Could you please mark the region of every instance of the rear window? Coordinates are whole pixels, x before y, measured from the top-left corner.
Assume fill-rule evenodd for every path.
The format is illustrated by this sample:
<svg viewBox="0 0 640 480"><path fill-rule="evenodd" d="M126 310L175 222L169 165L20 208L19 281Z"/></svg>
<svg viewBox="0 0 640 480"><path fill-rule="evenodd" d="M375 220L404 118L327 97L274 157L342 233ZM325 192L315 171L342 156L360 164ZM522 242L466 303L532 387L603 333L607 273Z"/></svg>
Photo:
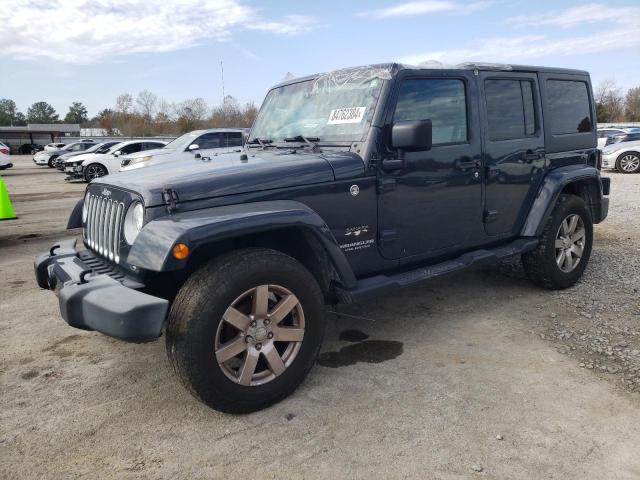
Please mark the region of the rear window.
<svg viewBox="0 0 640 480"><path fill-rule="evenodd" d="M547 110L545 113L545 119L553 135L557 135L583 133L592 131L593 122L592 122L587 83L581 81L565 80L547 80L546 84L547 94Z"/></svg>

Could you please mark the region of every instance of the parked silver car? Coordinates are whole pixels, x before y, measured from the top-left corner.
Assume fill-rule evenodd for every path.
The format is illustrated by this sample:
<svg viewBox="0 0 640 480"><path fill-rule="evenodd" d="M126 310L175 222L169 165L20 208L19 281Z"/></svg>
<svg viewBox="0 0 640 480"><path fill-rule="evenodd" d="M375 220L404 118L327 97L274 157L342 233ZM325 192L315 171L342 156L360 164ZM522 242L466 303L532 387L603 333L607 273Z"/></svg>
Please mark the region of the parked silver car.
<svg viewBox="0 0 640 480"><path fill-rule="evenodd" d="M636 173L640 172L640 134L637 134L639 138L637 139L610 144L602 150L602 166L608 168L613 168L623 173Z"/></svg>

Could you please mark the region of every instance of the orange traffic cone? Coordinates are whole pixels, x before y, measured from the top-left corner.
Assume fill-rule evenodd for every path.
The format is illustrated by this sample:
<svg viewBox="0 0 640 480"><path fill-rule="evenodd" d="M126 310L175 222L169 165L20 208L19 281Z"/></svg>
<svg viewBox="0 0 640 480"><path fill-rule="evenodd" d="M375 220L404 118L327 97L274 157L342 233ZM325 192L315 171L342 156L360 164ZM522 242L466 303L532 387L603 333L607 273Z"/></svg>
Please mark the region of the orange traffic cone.
<svg viewBox="0 0 640 480"><path fill-rule="evenodd" d="M0 220L16 219L10 200L9 196L4 183L2 177L0 177Z"/></svg>

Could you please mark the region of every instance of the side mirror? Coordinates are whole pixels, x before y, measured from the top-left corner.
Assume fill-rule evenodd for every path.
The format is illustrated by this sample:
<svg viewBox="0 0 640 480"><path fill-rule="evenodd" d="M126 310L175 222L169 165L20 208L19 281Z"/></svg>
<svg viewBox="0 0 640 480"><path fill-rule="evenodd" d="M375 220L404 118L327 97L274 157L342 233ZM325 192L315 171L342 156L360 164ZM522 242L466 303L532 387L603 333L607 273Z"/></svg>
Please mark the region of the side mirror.
<svg viewBox="0 0 640 480"><path fill-rule="evenodd" d="M194 144L189 145L188 150L191 151L198 150L200 148L199 145L194 143Z"/></svg>
<svg viewBox="0 0 640 480"><path fill-rule="evenodd" d="M400 121L393 124L391 135L391 145L393 148L407 151L421 151L430 150L432 146L432 124L431 120L417 120L413 121Z"/></svg>
<svg viewBox="0 0 640 480"><path fill-rule="evenodd" d="M118 157L123 154L122 153L122 152L123 151L119 150L115 152L114 151L114 156Z"/></svg>

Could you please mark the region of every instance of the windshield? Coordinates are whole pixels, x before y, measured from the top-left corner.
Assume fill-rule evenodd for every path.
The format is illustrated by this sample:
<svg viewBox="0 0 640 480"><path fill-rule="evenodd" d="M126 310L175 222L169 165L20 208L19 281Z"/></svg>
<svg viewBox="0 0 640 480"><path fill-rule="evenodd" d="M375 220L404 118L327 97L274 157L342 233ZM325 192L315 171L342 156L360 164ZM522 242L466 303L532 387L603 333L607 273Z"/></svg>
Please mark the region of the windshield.
<svg viewBox="0 0 640 480"><path fill-rule="evenodd" d="M124 146L125 146L126 142L121 142L112 146L107 152L107 153L112 154Z"/></svg>
<svg viewBox="0 0 640 480"><path fill-rule="evenodd" d="M282 141L286 138L304 137L321 141L359 141L364 138L372 119L384 80L391 78L389 68L363 67L354 69L343 70L321 75L315 79L287 85L273 89L268 93L251 132L250 142L254 142L258 139L263 140Z"/></svg>
<svg viewBox="0 0 640 480"><path fill-rule="evenodd" d="M168 143L163 147L159 148L180 149L186 149L202 132L198 131L195 131L184 134Z"/></svg>

